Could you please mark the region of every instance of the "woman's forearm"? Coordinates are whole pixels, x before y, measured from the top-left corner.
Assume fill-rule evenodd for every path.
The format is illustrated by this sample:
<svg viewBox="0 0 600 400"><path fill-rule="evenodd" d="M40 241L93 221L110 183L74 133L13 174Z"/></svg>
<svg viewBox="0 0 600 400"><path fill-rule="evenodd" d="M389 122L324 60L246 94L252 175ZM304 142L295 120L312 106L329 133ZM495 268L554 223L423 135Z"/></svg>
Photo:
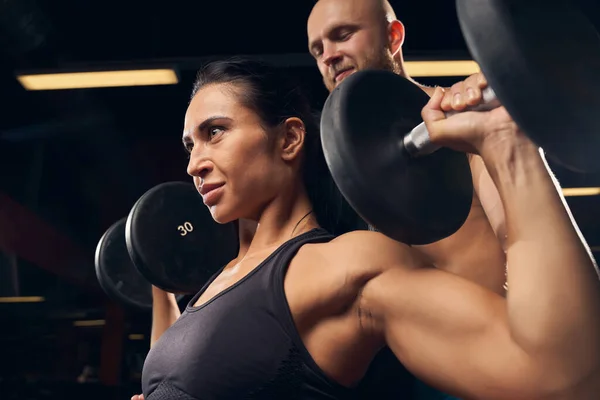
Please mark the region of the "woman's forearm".
<svg viewBox="0 0 600 400"><path fill-rule="evenodd" d="M151 340L150 346L152 347L160 337L180 316L180 311L174 294L166 292L153 286L152 288L153 300L152 317Z"/></svg>
<svg viewBox="0 0 600 400"><path fill-rule="evenodd" d="M557 183L553 177L537 147L526 138L518 136L511 145L499 145L487 154L481 154L499 191L506 214L508 283L508 305L509 319L514 340L526 351L545 355L552 359L569 364L585 373L588 368L599 368L600 308L600 284L595 263L570 213Z"/></svg>

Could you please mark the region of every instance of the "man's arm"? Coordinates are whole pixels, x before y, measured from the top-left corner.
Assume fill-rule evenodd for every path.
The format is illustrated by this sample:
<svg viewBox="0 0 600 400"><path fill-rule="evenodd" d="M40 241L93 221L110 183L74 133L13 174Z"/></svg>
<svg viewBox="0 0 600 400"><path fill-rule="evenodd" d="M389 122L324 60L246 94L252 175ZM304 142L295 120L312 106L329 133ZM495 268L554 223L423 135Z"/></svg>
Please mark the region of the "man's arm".
<svg viewBox="0 0 600 400"><path fill-rule="evenodd" d="M424 115L433 140L456 149L480 154L500 195L506 216L509 293L505 300L472 283L438 270L391 267L365 285L361 302L365 315L372 315L389 346L410 369L426 381L447 392L468 398L505 399L567 398L572 399L597 398L598 386L590 393L590 385L599 385L600 353L600 284L597 270L589 251L573 221L558 187L537 147L521 134L502 108L484 113L467 113L446 119L438 113L440 94L434 96Z"/></svg>

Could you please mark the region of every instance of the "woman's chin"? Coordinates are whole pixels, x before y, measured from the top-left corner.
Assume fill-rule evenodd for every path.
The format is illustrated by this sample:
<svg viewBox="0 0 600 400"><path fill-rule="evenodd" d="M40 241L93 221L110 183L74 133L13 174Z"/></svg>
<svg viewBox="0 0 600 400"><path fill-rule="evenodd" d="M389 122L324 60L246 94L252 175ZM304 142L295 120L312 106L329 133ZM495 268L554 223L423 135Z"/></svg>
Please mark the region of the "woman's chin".
<svg viewBox="0 0 600 400"><path fill-rule="evenodd" d="M214 221L219 224L226 224L231 222L237 219L229 213L223 212L224 211L221 206L215 205L208 208Z"/></svg>

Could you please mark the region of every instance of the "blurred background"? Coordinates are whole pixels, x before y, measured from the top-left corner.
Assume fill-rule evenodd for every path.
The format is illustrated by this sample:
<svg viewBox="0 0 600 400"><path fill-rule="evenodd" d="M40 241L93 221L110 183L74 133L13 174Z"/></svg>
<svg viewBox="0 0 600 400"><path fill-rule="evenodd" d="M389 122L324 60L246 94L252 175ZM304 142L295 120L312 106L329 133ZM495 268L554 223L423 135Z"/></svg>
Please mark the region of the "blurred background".
<svg viewBox="0 0 600 400"><path fill-rule="evenodd" d="M134 202L146 191L159 183L176 180L187 181L186 160L180 140L184 115L196 70L208 60L242 54L272 62L301 79L319 109L327 95L318 71L307 51L306 21L314 1L185 1L151 2L136 0L0 0L0 262L0 399L55 399L81 395L87 398L124 399L140 391L140 374L149 345L150 315L111 300L99 286L94 267L94 253L99 239L111 224L127 215ZM411 74L423 84L448 86L468 75L469 64L447 76L444 68L427 71L417 61L471 60L458 25L452 0L390 1L407 29L404 52ZM595 252L600 250L600 174L575 174L552 164L567 196L567 200L583 233ZM61 88L59 76L43 81L27 80L27 74L164 69L141 86L99 87ZM600 5L594 0L579 0L596 26L600 26Z"/></svg>

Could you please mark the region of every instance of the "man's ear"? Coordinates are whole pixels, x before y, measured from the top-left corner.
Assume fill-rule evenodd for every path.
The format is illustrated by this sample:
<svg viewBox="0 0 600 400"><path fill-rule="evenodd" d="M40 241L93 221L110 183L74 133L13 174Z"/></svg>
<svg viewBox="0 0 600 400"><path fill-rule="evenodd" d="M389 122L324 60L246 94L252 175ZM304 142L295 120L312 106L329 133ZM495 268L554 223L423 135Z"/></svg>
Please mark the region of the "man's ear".
<svg viewBox="0 0 600 400"><path fill-rule="evenodd" d="M402 47L404 43L405 35L405 29L403 24L399 20L395 20L390 22L388 26L388 41L391 54L394 56L399 52Z"/></svg>
<svg viewBox="0 0 600 400"><path fill-rule="evenodd" d="M283 125L281 153L282 157L285 161L290 161L298 157L303 149L306 133L304 124L302 120L296 117L290 117L285 121Z"/></svg>

